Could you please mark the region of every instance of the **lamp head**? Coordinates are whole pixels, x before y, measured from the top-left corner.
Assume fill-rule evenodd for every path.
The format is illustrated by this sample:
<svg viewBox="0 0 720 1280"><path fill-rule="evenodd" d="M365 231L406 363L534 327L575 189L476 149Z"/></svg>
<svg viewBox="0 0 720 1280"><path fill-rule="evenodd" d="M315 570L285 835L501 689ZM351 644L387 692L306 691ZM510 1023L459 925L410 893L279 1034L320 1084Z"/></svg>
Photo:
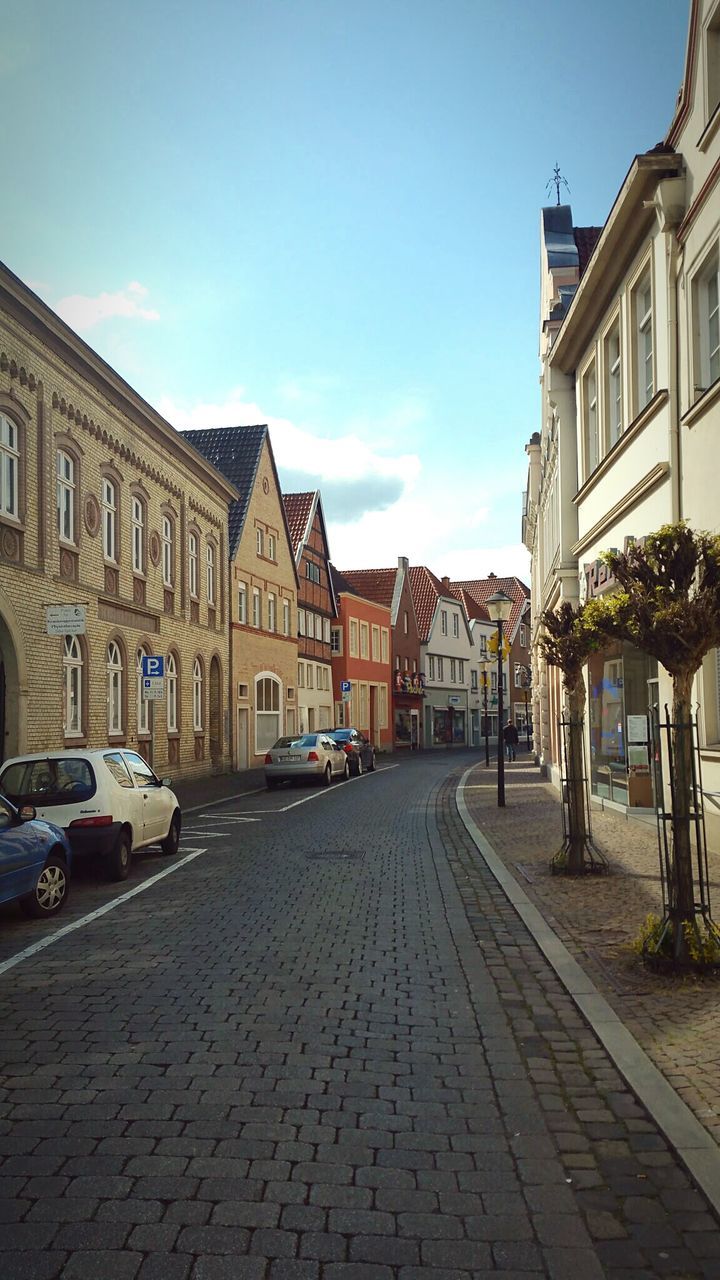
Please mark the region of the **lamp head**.
<svg viewBox="0 0 720 1280"><path fill-rule="evenodd" d="M508 621L510 616L513 604L513 600L501 590L498 590L485 601L491 620L496 623L500 621L504 623Z"/></svg>

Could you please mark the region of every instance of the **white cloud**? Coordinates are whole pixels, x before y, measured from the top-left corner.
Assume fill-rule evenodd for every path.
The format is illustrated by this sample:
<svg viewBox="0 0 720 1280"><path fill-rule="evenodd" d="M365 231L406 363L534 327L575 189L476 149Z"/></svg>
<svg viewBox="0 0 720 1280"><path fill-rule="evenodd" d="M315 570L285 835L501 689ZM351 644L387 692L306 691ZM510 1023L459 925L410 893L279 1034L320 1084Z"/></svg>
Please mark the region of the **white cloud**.
<svg viewBox="0 0 720 1280"><path fill-rule="evenodd" d="M54 308L64 321L77 330L84 331L109 318L119 317L137 319L145 321L155 321L160 318L159 312L141 305L142 301L148 294L148 289L138 282L130 282L125 288L113 293L104 292L94 297L78 294L59 299Z"/></svg>
<svg viewBox="0 0 720 1280"><path fill-rule="evenodd" d="M433 463L424 468L417 453L393 450L396 434L389 431L382 444L375 445L360 431L357 417L332 440L287 418L266 413L239 385L221 402L205 402L186 407L165 396L156 407L177 429L268 424L278 469L291 477L292 489L320 487L323 492L332 559L338 568L392 567L400 555L407 555L413 564L425 564L440 577L446 574L454 579L514 575L528 581L529 558L523 546L507 542L507 532L520 526L520 484L514 471L473 477L460 467L451 449L438 465L436 449ZM398 409L380 410L374 423L387 422ZM348 505L346 518L337 518L345 495ZM422 412L420 404L407 414Z"/></svg>

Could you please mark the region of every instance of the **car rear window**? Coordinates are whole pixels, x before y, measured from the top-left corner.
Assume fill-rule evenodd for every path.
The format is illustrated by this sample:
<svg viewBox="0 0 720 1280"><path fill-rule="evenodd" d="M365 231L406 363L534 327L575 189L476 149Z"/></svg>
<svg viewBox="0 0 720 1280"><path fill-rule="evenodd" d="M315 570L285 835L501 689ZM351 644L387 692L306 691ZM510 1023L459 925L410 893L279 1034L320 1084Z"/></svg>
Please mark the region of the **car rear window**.
<svg viewBox="0 0 720 1280"><path fill-rule="evenodd" d="M95 777L89 762L79 757L56 758L52 758L20 761L9 764L0 777L0 790L16 807L27 802L39 806L74 804L89 799L95 792Z"/></svg>
<svg viewBox="0 0 720 1280"><path fill-rule="evenodd" d="M337 742L349 740L352 734L352 730L334 730L331 735L333 739Z"/></svg>

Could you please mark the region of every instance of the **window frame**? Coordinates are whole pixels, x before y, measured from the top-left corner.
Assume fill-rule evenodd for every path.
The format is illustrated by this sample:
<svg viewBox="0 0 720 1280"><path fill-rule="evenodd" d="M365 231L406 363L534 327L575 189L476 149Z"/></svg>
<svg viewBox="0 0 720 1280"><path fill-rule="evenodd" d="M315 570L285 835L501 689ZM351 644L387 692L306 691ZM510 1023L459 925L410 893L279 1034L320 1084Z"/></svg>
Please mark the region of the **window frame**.
<svg viewBox="0 0 720 1280"><path fill-rule="evenodd" d="M78 547L77 527L77 512L78 504L77 497L79 485L79 465L77 457L64 442L58 442L56 449L56 496L57 530L60 543L67 546ZM68 470L69 474L61 474L61 459L69 465ZM70 533L65 532L69 526Z"/></svg>
<svg viewBox="0 0 720 1280"><path fill-rule="evenodd" d="M716 240L693 278L692 289L694 338L693 363L694 399L704 394L720 378L720 248ZM715 298L711 293L711 286L714 286ZM712 335L713 325L715 330L714 339ZM713 361L715 366L715 372L713 377Z"/></svg>
<svg viewBox="0 0 720 1280"><path fill-rule="evenodd" d="M600 432L600 420L598 410L598 394L597 359L594 350L581 375L581 396L584 475L586 479L595 471L601 460L602 454Z"/></svg>
<svg viewBox="0 0 720 1280"><path fill-rule="evenodd" d="M604 338L603 347L605 371L605 401L606 433L609 449L619 440L623 432L623 365L622 332L619 314L611 324Z"/></svg>
<svg viewBox="0 0 720 1280"><path fill-rule="evenodd" d="M125 655L120 639L113 637L107 642L106 651L107 723L108 729L108 737L116 737L124 735L125 731L124 699L125 685ZM117 656L117 661L114 660L113 651Z"/></svg>
<svg viewBox="0 0 720 1280"><path fill-rule="evenodd" d="M238 623L244 625L248 625L248 585L246 581L242 580L238 580L238 593L237 597L238 607Z"/></svg>
<svg viewBox="0 0 720 1280"><path fill-rule="evenodd" d="M175 521L169 513L163 512L161 519L161 569L163 586L171 590L175 587Z"/></svg>
<svg viewBox="0 0 720 1280"><path fill-rule="evenodd" d="M260 588L253 586L252 591L252 626L256 629L261 629L262 625L262 593Z"/></svg>
<svg viewBox="0 0 720 1280"><path fill-rule="evenodd" d="M188 537L188 585L190 598L195 601L199 600L199 569L200 547L200 534L194 529L190 529Z"/></svg>
<svg viewBox="0 0 720 1280"><path fill-rule="evenodd" d="M633 399L634 417L638 416L651 401L655 391L654 293L651 263L648 259L642 267L632 288L630 296L633 322ZM652 378L649 386L647 380L647 372L649 362ZM649 306L645 307L642 301L649 296Z"/></svg>
<svg viewBox="0 0 720 1280"><path fill-rule="evenodd" d="M117 565L119 557L118 530L119 502L119 490L118 485L114 478L108 475L101 475L101 520L103 557L106 562Z"/></svg>
<svg viewBox="0 0 720 1280"><path fill-rule="evenodd" d="M217 566L216 547L215 543L212 539L208 539L206 546L206 595L208 608L216 609L217 605Z"/></svg>
<svg viewBox="0 0 720 1280"><path fill-rule="evenodd" d="M85 668L85 653L81 637L74 635L64 635L63 642L63 734L65 739L85 738L84 720L85 702L84 696ZM77 724L71 724L71 708L75 699Z"/></svg>
<svg viewBox="0 0 720 1280"><path fill-rule="evenodd" d="M24 449L24 432L18 422L0 406L0 518L21 522L21 485ZM10 505L4 497L9 489L14 496L14 505ZM8 429L8 436L12 433L14 440L4 439L4 423Z"/></svg>
<svg viewBox="0 0 720 1280"><path fill-rule="evenodd" d="M178 715L179 703L179 665L175 653L171 650L167 656L165 668L166 696L166 730L169 735L179 734L179 719Z"/></svg>
<svg viewBox="0 0 720 1280"><path fill-rule="evenodd" d="M146 577L147 561L147 514L148 510L147 501L142 494L135 492L131 494L131 559L133 575Z"/></svg>
<svg viewBox="0 0 720 1280"><path fill-rule="evenodd" d="M193 732L196 734L204 732L204 669L201 655L196 655L193 660L192 675L192 712Z"/></svg>

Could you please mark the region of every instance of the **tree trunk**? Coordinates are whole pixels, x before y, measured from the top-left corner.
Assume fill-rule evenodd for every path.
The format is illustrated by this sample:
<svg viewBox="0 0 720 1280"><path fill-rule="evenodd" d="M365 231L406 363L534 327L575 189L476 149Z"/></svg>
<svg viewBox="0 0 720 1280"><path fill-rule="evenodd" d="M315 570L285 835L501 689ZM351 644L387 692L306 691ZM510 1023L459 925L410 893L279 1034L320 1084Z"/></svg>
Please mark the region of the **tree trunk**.
<svg viewBox="0 0 720 1280"><path fill-rule="evenodd" d="M674 949L676 961L688 958L682 922L693 920L695 915L691 829L691 817L693 798L692 782L693 778L691 704L692 672L673 676L672 731L672 772L670 780L672 801L672 835L671 882L669 886L669 912L673 925Z"/></svg>
<svg viewBox="0 0 720 1280"><path fill-rule="evenodd" d="M588 836L586 820L586 796L583 761L585 689L582 677L568 692L569 727L567 747L568 827L569 843L567 869L570 874L582 874L585 868L585 856Z"/></svg>

